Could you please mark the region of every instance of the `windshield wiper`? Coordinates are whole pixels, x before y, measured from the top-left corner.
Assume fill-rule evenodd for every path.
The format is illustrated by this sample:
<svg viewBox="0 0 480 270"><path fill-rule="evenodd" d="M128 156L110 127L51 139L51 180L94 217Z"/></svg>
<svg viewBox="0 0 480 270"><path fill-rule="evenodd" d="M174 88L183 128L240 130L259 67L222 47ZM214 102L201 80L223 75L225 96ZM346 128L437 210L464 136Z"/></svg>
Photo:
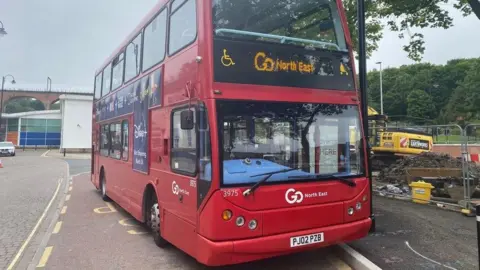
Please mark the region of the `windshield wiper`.
<svg viewBox="0 0 480 270"><path fill-rule="evenodd" d="M356 187L356 183L353 181L349 179L343 178L334 174L330 174L332 175L323 175L303 176L290 176L287 178L292 179L299 179L306 178L316 180L328 180L334 178L332 179L338 180L342 183L343 183L351 187Z"/></svg>
<svg viewBox="0 0 480 270"><path fill-rule="evenodd" d="M243 196L247 196L254 192L254 190L258 188L259 186L265 182L272 176L275 174L288 172L291 171L298 170L298 168L287 168L289 169L284 169L271 172L255 175L249 176L252 177L263 176L265 175L266 177L262 179L257 182L251 187L243 192Z"/></svg>

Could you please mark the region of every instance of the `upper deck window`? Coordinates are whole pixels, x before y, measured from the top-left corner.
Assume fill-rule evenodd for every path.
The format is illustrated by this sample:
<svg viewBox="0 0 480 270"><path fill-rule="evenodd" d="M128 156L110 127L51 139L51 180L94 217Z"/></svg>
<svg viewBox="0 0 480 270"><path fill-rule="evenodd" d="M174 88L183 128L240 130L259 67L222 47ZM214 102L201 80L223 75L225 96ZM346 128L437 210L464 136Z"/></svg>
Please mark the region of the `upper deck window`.
<svg viewBox="0 0 480 270"><path fill-rule="evenodd" d="M172 10L175 6L177 9L173 11L170 20L169 54L173 54L186 46L191 43L196 39L197 32L196 9L196 0L187 0L184 4L177 8L182 1L181 0L177 0L172 3Z"/></svg>
<svg viewBox="0 0 480 270"><path fill-rule="evenodd" d="M111 81L112 67L111 63L104 69L103 76L103 86L102 97L106 95L110 92L111 88Z"/></svg>
<svg viewBox="0 0 480 270"><path fill-rule="evenodd" d="M126 55L125 76L125 80L126 82L137 76L139 74L140 70L141 50L142 34L140 33L136 38L129 43L126 49Z"/></svg>
<svg viewBox="0 0 480 270"><path fill-rule="evenodd" d="M232 1L228 0L213 0L213 13L214 35L218 37L225 37L236 40L259 41L273 43L289 44L303 47L318 48L342 51L347 50L344 34L337 6L336 0L259 0L255 1L245 0Z"/></svg>
<svg viewBox="0 0 480 270"><path fill-rule="evenodd" d="M113 66L112 83L112 90L114 90L121 86L123 82L124 64L124 54L123 52L115 58L113 62Z"/></svg>
<svg viewBox="0 0 480 270"><path fill-rule="evenodd" d="M144 33L143 61L143 71L144 71L159 63L164 60L165 54L166 26L167 22L167 10L165 9L156 16L150 24L146 26Z"/></svg>
<svg viewBox="0 0 480 270"><path fill-rule="evenodd" d="M104 73L100 73L96 76L95 81L95 91L94 89L95 95L95 99L99 99L101 98L102 84L102 74Z"/></svg>

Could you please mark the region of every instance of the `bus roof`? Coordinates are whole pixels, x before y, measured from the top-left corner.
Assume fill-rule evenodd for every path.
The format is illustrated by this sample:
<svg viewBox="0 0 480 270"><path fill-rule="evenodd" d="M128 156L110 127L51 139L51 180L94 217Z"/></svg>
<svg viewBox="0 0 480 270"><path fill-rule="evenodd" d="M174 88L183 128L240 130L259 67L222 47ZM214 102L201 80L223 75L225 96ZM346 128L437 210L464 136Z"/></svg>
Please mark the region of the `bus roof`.
<svg viewBox="0 0 480 270"><path fill-rule="evenodd" d="M105 68L117 55L137 34L139 34L142 29L152 18L169 0L158 0L158 3L150 10L148 14L143 17L141 21L136 27L124 40L115 50L102 64L100 68L95 71L95 76Z"/></svg>

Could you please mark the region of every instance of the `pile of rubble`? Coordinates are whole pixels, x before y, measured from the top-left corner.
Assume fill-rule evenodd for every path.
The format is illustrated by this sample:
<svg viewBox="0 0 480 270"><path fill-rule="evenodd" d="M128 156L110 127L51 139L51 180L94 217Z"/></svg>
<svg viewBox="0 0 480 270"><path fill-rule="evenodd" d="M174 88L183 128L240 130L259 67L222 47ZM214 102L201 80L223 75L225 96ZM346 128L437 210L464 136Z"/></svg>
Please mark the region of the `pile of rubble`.
<svg viewBox="0 0 480 270"><path fill-rule="evenodd" d="M400 160L388 167L380 171L377 179L379 182L397 184L406 184L406 169L418 167L425 168L462 168L462 160L460 159L454 158L447 154L429 152L425 152L417 156L408 157ZM474 177L476 176L480 176L480 166L476 165L473 163L466 163L469 168L470 175Z"/></svg>

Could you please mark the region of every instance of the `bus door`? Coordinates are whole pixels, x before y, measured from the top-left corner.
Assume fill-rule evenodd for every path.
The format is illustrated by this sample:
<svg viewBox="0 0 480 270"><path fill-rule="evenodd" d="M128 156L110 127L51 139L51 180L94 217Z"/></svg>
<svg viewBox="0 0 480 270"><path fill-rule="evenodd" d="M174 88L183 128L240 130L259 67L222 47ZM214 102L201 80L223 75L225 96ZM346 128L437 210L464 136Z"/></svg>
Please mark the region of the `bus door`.
<svg viewBox="0 0 480 270"><path fill-rule="evenodd" d="M177 216L194 224L196 223L197 205L197 196L198 168L197 164L198 158L197 146L198 142L197 138L198 134L196 124L198 119L197 108L193 105L176 108L172 111L171 118L172 123L171 140L171 153L170 164L173 174L165 179L164 187L168 193L165 198L169 206L168 210Z"/></svg>

